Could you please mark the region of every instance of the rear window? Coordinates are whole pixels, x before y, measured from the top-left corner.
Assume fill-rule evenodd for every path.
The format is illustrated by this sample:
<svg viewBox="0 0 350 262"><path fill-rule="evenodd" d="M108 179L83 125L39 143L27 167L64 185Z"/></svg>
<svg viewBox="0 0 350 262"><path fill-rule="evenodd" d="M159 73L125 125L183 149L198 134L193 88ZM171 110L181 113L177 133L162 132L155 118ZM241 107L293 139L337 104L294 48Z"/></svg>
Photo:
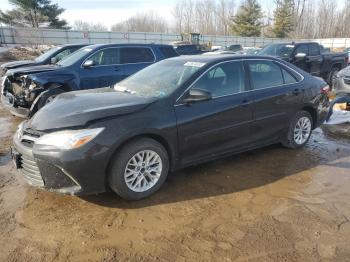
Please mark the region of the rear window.
<svg viewBox="0 0 350 262"><path fill-rule="evenodd" d="M284 81L281 69L279 66L271 61L261 61L258 60L254 61L247 61L247 62L249 66L251 77L253 83L254 89L261 89L275 86L279 86L284 84Z"/></svg>
<svg viewBox="0 0 350 262"><path fill-rule="evenodd" d="M165 58L168 58L178 56L178 54L174 49L173 47L159 47L160 52L161 51Z"/></svg>
<svg viewBox="0 0 350 262"><path fill-rule="evenodd" d="M284 69L282 67L282 71L284 79L284 83L287 84L292 84L297 82L297 80L292 74L288 72Z"/></svg>
<svg viewBox="0 0 350 262"><path fill-rule="evenodd" d="M122 47L124 48L120 48L120 58L121 64L136 63L154 62L155 58L150 48L136 47Z"/></svg>

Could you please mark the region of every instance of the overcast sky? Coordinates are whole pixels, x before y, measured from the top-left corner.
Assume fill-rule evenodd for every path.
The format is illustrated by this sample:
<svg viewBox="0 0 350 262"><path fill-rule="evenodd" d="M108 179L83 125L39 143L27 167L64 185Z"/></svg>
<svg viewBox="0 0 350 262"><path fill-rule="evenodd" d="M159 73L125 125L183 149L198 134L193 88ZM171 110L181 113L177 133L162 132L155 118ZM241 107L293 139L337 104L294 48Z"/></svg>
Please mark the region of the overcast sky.
<svg viewBox="0 0 350 262"><path fill-rule="evenodd" d="M151 10L156 12L170 22L172 21L172 15L171 10L177 0L53 0L52 3L58 3L60 7L67 9L62 15L70 24L76 20L82 20L97 23L99 22L109 27L116 23L124 20L137 13L144 12ZM12 8L12 7L7 0L0 0L0 10L7 10ZM265 8L274 0L261 0Z"/></svg>
<svg viewBox="0 0 350 262"><path fill-rule="evenodd" d="M171 10L177 0L53 0L52 3L58 3L60 7L67 9L62 15L71 25L76 20L80 20L97 23L101 23L109 27L116 23L124 20L137 13L149 11L151 10L156 12L170 22L172 22L172 15ZM273 2L273 0L259 0L265 11L270 10ZM0 10L7 10L12 8L7 0L0 0ZM236 4L240 2L239 0L235 0ZM338 3L344 0L340 0Z"/></svg>

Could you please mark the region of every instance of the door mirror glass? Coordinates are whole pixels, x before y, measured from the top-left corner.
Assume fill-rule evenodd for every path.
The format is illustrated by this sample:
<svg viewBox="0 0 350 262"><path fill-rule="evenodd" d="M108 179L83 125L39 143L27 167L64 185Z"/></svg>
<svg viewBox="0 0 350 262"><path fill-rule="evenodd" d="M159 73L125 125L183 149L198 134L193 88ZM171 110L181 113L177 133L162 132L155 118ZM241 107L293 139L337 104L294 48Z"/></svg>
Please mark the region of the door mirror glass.
<svg viewBox="0 0 350 262"><path fill-rule="evenodd" d="M88 60L84 62L83 66L84 68L88 68L94 66L95 64L93 60Z"/></svg>
<svg viewBox="0 0 350 262"><path fill-rule="evenodd" d="M300 60L302 60L306 58L306 53L298 53L295 55L295 59Z"/></svg>
<svg viewBox="0 0 350 262"><path fill-rule="evenodd" d="M206 101L211 99L211 94L207 91L199 89L190 89L187 95L183 100L184 103L190 103L202 101Z"/></svg>
<svg viewBox="0 0 350 262"><path fill-rule="evenodd" d="M51 58L51 62L50 60L51 64L56 64L58 61L59 60L55 57Z"/></svg>

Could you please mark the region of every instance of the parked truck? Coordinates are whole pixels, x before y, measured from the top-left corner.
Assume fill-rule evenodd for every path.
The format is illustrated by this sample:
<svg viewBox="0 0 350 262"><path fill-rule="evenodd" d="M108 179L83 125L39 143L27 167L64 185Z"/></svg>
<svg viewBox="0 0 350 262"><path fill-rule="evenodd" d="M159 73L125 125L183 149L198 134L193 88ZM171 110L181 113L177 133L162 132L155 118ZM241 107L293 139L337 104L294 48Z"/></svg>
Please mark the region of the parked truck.
<svg viewBox="0 0 350 262"><path fill-rule="evenodd" d="M331 86L333 86L336 80L336 76L339 71L346 67L349 61L349 57L346 52L338 53L332 53L326 50L323 46L313 42L299 42L297 43L293 42L291 43L276 43L267 45L258 53L261 55L267 55L277 57L289 62L297 66L312 75L322 77Z"/></svg>

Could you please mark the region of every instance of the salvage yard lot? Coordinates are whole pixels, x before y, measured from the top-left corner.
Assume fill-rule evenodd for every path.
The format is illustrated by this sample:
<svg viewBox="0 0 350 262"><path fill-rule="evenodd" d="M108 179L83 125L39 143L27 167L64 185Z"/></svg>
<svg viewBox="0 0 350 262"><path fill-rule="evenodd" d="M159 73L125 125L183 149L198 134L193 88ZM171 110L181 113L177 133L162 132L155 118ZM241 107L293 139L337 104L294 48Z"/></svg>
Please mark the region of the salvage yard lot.
<svg viewBox="0 0 350 262"><path fill-rule="evenodd" d="M350 261L350 173L350 141L325 136L321 129L317 129L306 147L299 150L288 150L276 145L190 168L171 174L161 190L148 199L134 202L123 201L112 193L83 197L66 196L40 190L26 185L16 173L9 155L11 137L19 120L0 107L0 244L0 261L208 261Z"/></svg>

